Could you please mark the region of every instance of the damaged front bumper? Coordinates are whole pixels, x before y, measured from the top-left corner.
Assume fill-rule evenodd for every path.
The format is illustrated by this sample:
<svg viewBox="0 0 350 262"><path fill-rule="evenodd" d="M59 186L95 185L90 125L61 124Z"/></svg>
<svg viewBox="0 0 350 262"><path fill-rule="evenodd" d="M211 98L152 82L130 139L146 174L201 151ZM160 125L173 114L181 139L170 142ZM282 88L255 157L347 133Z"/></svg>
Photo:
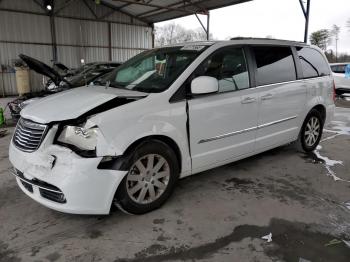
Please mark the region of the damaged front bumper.
<svg viewBox="0 0 350 262"><path fill-rule="evenodd" d="M108 214L117 188L127 172L114 170L103 170L97 168L103 157L88 158L84 158L78 155L68 148L52 144L53 132L48 133L41 146L36 152L28 153L19 150L11 141L9 155L10 161L14 167L13 173L16 177L17 183L24 193L36 201L48 207L61 212L77 214Z"/></svg>

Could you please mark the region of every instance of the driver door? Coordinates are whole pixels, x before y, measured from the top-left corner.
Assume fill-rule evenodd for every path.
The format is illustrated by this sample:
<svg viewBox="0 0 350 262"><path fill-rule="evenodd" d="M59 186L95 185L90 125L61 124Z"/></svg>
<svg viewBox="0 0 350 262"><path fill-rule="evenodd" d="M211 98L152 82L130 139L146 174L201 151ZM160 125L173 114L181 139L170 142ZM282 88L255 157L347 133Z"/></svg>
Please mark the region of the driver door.
<svg viewBox="0 0 350 262"><path fill-rule="evenodd" d="M199 66L195 72L193 77L204 76L209 76L214 77L218 80L219 86L219 92L214 94L201 95L195 96L188 101L189 111L189 120L190 142L192 161L193 173L199 172L217 166L230 162L253 152L258 118L258 107L256 90L250 88L250 82L245 53L243 48L237 47L231 47L218 50Z"/></svg>

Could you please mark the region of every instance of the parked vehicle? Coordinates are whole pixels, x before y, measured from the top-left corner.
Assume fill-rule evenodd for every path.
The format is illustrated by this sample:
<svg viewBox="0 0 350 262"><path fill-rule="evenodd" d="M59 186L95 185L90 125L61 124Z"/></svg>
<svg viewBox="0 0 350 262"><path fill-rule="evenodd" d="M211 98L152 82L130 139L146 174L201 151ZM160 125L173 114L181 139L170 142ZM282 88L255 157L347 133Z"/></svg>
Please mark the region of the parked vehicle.
<svg viewBox="0 0 350 262"><path fill-rule="evenodd" d="M102 76L110 72L122 63L110 62L101 62L89 63L74 70L68 68L60 63L54 63L54 67L51 67L40 61L22 54L18 56L27 64L29 68L40 74L49 78L45 85L45 89L43 91L30 93L24 95L9 103L9 108L13 119L17 120L20 116L20 111L29 104L43 97L77 87L80 87L88 84L97 78Z"/></svg>
<svg viewBox="0 0 350 262"><path fill-rule="evenodd" d="M331 120L334 110L334 84L329 65L320 49L296 42L262 39L242 39L229 41L186 43L146 51L134 57L91 86L78 88L45 98L26 107L22 112L11 142L9 155L19 187L30 197L48 207L62 212L85 214L108 214L112 204L129 213L141 214L160 207L172 193L178 179L213 168L295 141L302 150L309 152L315 149L321 138L323 126Z"/></svg>
<svg viewBox="0 0 350 262"><path fill-rule="evenodd" d="M333 75L335 82L336 94L341 95L345 93L350 93L350 62L347 63L336 63L330 64L331 69L333 73Z"/></svg>

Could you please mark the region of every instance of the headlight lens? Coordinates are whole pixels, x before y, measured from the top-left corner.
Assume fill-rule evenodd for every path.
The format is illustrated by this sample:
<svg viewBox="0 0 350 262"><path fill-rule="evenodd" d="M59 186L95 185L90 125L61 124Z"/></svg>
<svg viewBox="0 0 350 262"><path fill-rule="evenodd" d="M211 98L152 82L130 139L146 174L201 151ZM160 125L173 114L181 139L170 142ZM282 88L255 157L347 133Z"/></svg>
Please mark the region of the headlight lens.
<svg viewBox="0 0 350 262"><path fill-rule="evenodd" d="M72 145L82 150L95 150L97 145L98 128L97 127L87 128L76 126L65 126L58 138L57 141L63 143Z"/></svg>

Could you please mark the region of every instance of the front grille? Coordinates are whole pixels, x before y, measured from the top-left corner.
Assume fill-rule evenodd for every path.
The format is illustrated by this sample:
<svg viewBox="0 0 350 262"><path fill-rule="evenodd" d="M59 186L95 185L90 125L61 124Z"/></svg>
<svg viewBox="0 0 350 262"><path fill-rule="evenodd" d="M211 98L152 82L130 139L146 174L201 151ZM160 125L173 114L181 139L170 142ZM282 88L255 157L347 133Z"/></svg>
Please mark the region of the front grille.
<svg viewBox="0 0 350 262"><path fill-rule="evenodd" d="M61 190L57 187L53 185L35 178L31 179L31 180L26 178L21 171L15 169L13 173L13 175L14 175L20 179L22 184L29 192L33 193L33 186L39 187L38 188L41 196L52 201L63 204L67 202L65 196Z"/></svg>
<svg viewBox="0 0 350 262"><path fill-rule="evenodd" d="M38 149L46 133L47 129L47 125L35 123L35 122L21 118L20 119L17 124L15 132L13 137L13 141L16 147L21 150L27 152L32 152Z"/></svg>
<svg viewBox="0 0 350 262"><path fill-rule="evenodd" d="M51 191L41 188L39 188L39 189L41 196L52 201L60 203L66 203L66 200L64 194L62 193Z"/></svg>

